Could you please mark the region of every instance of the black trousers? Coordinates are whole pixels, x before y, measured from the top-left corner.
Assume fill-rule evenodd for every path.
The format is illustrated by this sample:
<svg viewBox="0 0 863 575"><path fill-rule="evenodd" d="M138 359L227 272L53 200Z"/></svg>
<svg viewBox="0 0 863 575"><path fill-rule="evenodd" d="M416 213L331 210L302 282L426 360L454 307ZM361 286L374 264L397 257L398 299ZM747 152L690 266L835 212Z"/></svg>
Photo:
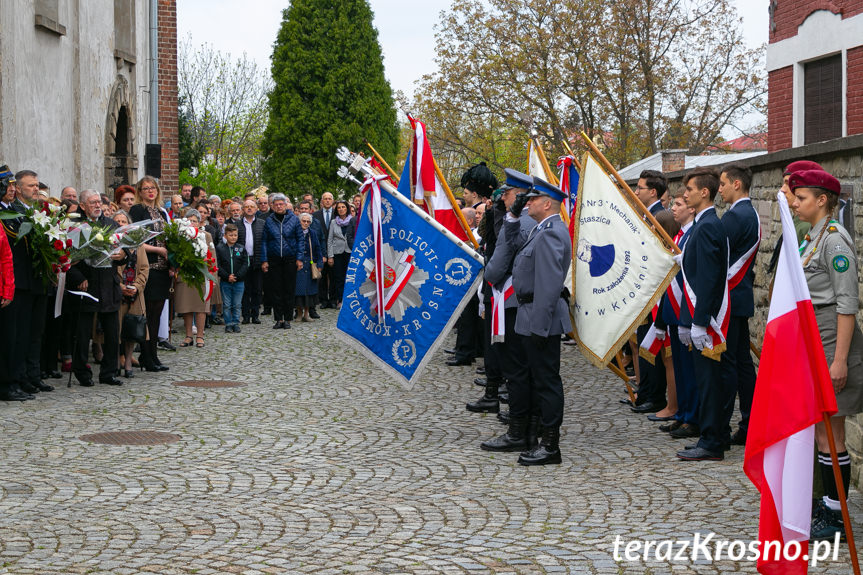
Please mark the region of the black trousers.
<svg viewBox="0 0 863 575"><path fill-rule="evenodd" d="M473 361L477 354L477 340L479 336L479 331L481 323L478 313L479 300L475 294L469 301L463 310L456 324L457 330L457 334L454 359L458 361Z"/></svg>
<svg viewBox="0 0 863 575"><path fill-rule="evenodd" d="M92 380L93 375L91 370L87 368L87 362L90 342L92 334L94 316L97 316L104 332L103 355L99 375L99 380L104 381L116 376L118 369L119 339L120 329L118 311L105 312L79 311L75 345L72 368L76 378L80 382Z"/></svg>
<svg viewBox="0 0 863 575"><path fill-rule="evenodd" d="M540 403L536 388L532 383L526 344L529 339L515 333L515 324L517 312L517 307L505 309L505 325L506 333L504 342L492 344L499 362L500 369L506 382L509 395L509 409L511 417L526 417L540 414Z"/></svg>
<svg viewBox="0 0 863 575"><path fill-rule="evenodd" d="M510 386L510 416L521 417L539 411L542 426L548 428L559 428L563 418L564 397L562 382L560 375L560 335L552 335L547 337L527 336L519 336L525 352L527 373L522 369L517 370L518 382L513 386L517 389L515 397ZM530 387L530 411L526 411L521 407L515 407L512 403L521 404L528 398L523 391L525 386Z"/></svg>
<svg viewBox="0 0 863 575"><path fill-rule="evenodd" d="M285 321L290 322L293 316L297 271L295 257L274 257L269 260L269 267L268 272L272 293L273 315L275 321Z"/></svg>
<svg viewBox="0 0 863 575"><path fill-rule="evenodd" d="M16 290L13 301L7 308L14 326L10 326L14 331L10 344L11 357L8 362L10 366L11 381L16 384L26 383L38 383L41 379L41 343L45 325L47 299L45 295L22 290Z"/></svg>
<svg viewBox="0 0 863 575"><path fill-rule="evenodd" d="M333 266L325 266L325 269L329 268L329 276L333 286L333 297L330 301L334 303L342 302L346 278L346 274L348 267L351 253L334 254L334 262Z"/></svg>
<svg viewBox="0 0 863 575"><path fill-rule="evenodd" d="M32 296L26 322L21 337L27 339L26 363L24 381L35 384L41 381L42 340L44 336L47 313L47 296L42 294Z"/></svg>
<svg viewBox="0 0 863 575"><path fill-rule="evenodd" d="M666 396L667 384L665 367L663 362L660 357L652 365L643 358L638 356L640 377L637 405L647 402L662 405L667 402ZM648 324L638 327L636 335L639 345L649 330L652 324Z"/></svg>
<svg viewBox="0 0 863 575"><path fill-rule="evenodd" d="M55 318L54 315L54 308L55 296L46 297L45 315L45 330L42 338L41 351L41 370L44 372L56 371L58 366L58 361L61 346L63 321L62 314Z"/></svg>
<svg viewBox="0 0 863 575"><path fill-rule="evenodd" d="M321 277L318 281L318 287L319 301L322 306L334 306L341 297L341 292L337 293L337 289L335 283L334 262L334 266L325 265L321 271ZM335 256L334 260L338 261Z"/></svg>
<svg viewBox="0 0 863 575"><path fill-rule="evenodd" d="M29 293L16 289L13 300L6 308L0 308L0 393L5 394L17 386L17 378L19 373L26 373L25 356L22 351L20 332L22 327L27 321L26 316L26 300L32 297Z"/></svg>
<svg viewBox="0 0 863 575"><path fill-rule="evenodd" d="M148 332L148 339L141 343L141 365L146 368L151 368L161 363L158 357L158 336L162 313L167 300L164 299L160 300L146 300L145 303Z"/></svg>
<svg viewBox="0 0 863 575"><path fill-rule="evenodd" d="M248 270L245 280L245 286L242 299L242 315L243 319L256 319L259 317L263 285L263 271L259 268Z"/></svg>
<svg viewBox="0 0 863 575"><path fill-rule="evenodd" d="M696 382L699 395L699 403L698 416L701 433L698 446L713 452L721 453L723 445L730 442L730 429L729 424L731 413L729 406L733 409L733 399L736 388L727 381L722 375L721 362L703 356L694 346L692 350Z"/></svg>
<svg viewBox="0 0 863 575"><path fill-rule="evenodd" d="M500 342L496 344L492 344L491 340L492 310L491 299L487 298L484 302L485 308L485 314L480 323L481 332L478 336L484 348L484 365L486 372L485 374L488 381L502 383L504 380L504 374L501 365L502 358L499 356L506 353L504 349L505 342ZM509 333L509 327L507 324L507 333ZM512 308L514 312L518 308Z"/></svg>
<svg viewBox="0 0 863 575"><path fill-rule="evenodd" d="M729 423L733 413L735 395L739 397L741 420L739 426L743 434L747 433L749 420L755 388L756 374L750 350L750 335L748 318L740 316L730 316L726 342L727 348L721 357L722 376L725 381L725 387L732 391L729 396L730 406L726 406L726 411L729 416Z"/></svg>

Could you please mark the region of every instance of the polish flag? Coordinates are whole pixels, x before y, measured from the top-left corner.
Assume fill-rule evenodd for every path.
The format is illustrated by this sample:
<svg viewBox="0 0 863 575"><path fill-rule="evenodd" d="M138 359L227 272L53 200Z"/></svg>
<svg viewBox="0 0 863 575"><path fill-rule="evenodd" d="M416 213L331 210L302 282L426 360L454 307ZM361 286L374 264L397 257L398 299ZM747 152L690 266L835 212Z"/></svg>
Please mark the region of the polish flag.
<svg viewBox="0 0 863 575"><path fill-rule="evenodd" d="M436 174L435 165L430 146L426 134L426 126L420 121L408 115L414 132L412 151L408 159L411 167L410 180L414 202L424 207L427 212L438 222L462 241L467 241L467 236L456 215L453 206Z"/></svg>
<svg viewBox="0 0 863 575"><path fill-rule="evenodd" d="M798 250L792 217L784 194L779 191L778 196L783 232L783 241L765 333L745 451L744 471L761 493L759 536L761 556L756 567L761 574L805 574L807 570L808 540L810 535L814 440L814 424L837 412L835 396ZM790 561L775 552L775 542L784 547L793 541L798 541L802 549L799 560Z"/></svg>

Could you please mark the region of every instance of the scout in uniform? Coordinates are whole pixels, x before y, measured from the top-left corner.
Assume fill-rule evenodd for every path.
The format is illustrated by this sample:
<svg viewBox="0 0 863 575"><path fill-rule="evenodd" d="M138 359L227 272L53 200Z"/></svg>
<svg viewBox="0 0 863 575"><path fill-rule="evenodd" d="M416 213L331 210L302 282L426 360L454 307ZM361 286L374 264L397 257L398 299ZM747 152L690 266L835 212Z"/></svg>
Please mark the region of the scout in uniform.
<svg viewBox="0 0 863 575"><path fill-rule="evenodd" d="M533 177L531 190L519 195L511 207L504 226L506 242L515 255L512 274L514 291L518 303L515 330L531 348L528 358L529 385L540 408L543 431L539 445L519 457L518 462L523 465L559 464L562 460L558 445L563 413L563 388L560 376L560 336L572 330L568 307L562 293L568 266L571 260L571 241L568 231L559 214L564 195L560 189L539 178ZM526 238L522 235L520 219L525 206L530 217L537 223ZM525 384L518 382L514 387L525 388ZM510 400L515 401L511 389Z"/></svg>
<svg viewBox="0 0 863 575"><path fill-rule="evenodd" d="M838 204L840 184L832 175L820 170L806 170L793 173L788 183L795 197L793 207L800 219L812 225L800 246L800 254L837 400L838 412L830 419L845 491L840 495L834 479L829 450L829 442L824 423L815 424L815 433L818 450L818 460L825 496L813 506L812 539L832 539L835 533L843 532L839 496L847 498L850 478L850 460L845 443L845 417L863 412L863 335L856 321L858 306L858 285L857 262L852 240L847 231L832 217Z"/></svg>

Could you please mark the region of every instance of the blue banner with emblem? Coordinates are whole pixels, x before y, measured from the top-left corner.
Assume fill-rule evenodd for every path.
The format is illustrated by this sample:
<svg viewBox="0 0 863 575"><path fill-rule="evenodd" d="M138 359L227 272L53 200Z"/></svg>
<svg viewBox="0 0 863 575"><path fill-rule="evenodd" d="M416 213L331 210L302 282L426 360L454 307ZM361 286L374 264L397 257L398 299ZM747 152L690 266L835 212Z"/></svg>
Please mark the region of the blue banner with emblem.
<svg viewBox="0 0 863 575"><path fill-rule="evenodd" d="M380 182L382 245L376 250L372 220L374 210L370 208L372 193L366 195L347 272L342 304L337 323L338 330L365 355L380 365L409 389L416 381L464 307L474 293L481 278L482 258L472 249L454 236L386 182ZM379 318L375 260L376 252L381 254L384 262L384 289L385 315Z"/></svg>

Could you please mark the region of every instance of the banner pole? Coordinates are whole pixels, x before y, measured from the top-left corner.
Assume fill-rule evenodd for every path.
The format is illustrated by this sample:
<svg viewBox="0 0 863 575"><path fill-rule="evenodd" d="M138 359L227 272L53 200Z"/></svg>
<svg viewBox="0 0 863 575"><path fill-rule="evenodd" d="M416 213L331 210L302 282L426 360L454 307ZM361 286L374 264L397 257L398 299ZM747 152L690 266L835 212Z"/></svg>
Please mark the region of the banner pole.
<svg viewBox="0 0 863 575"><path fill-rule="evenodd" d="M568 154L572 156L577 169L580 173L582 168L578 159L575 154L566 140L562 140L561 142Z"/></svg>
<svg viewBox="0 0 863 575"><path fill-rule="evenodd" d="M855 575L860 575L861 573L856 550L856 546L854 541L852 527L846 499L844 495L845 492L838 461L838 457L829 416L825 412L823 416L830 449L832 465L834 477L839 495L840 503L847 543L852 562L853 569Z"/></svg>
<svg viewBox="0 0 863 575"><path fill-rule="evenodd" d="M468 239L475 250L479 249L479 246L472 232L469 227L463 214L437 163L435 159L432 157L435 171L438 178L462 227L465 232Z"/></svg>
<svg viewBox="0 0 863 575"><path fill-rule="evenodd" d="M399 178L393 170L379 153L372 145L368 140L364 138L363 141L372 152L376 158L382 165L385 169L391 179L398 185L400 180Z"/></svg>
<svg viewBox="0 0 863 575"><path fill-rule="evenodd" d="M549 183L559 187L559 181L555 173L551 169L549 165L543 149L533 134L531 134L530 138L539 156L542 165L549 179Z"/></svg>
<svg viewBox="0 0 863 575"><path fill-rule="evenodd" d="M603 166L610 173L614 176L617 181L619 187L626 193L627 197L637 210L641 211L643 215L654 228L655 233L665 242L673 254L678 254L682 252L679 248L661 225L657 222L655 218L644 205L598 148L587 135L582 130L581 135L587 144L592 154Z"/></svg>

